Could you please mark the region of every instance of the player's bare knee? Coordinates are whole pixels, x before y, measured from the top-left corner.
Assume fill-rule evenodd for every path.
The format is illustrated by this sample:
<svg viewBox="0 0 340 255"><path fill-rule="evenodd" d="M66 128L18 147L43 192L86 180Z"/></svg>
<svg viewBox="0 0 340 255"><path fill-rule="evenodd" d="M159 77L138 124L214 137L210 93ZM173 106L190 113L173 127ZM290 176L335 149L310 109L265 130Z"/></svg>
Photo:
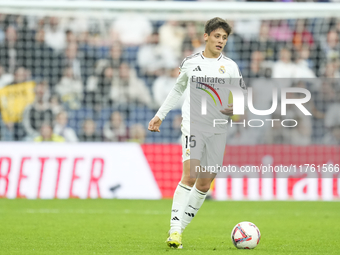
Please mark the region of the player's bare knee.
<svg viewBox="0 0 340 255"><path fill-rule="evenodd" d="M196 179L195 177L191 177L190 174L186 175L187 174L183 174L181 181L181 183L182 183L188 186L193 187L195 185Z"/></svg>
<svg viewBox="0 0 340 255"><path fill-rule="evenodd" d="M199 179L198 179L196 183L196 187L199 191L204 192L208 192L210 188L211 182L209 181L203 181Z"/></svg>
<svg viewBox="0 0 340 255"><path fill-rule="evenodd" d="M181 183L188 186L193 187L195 185L196 179L197 178L190 178L190 176L182 176Z"/></svg>
<svg viewBox="0 0 340 255"><path fill-rule="evenodd" d="M199 191L204 192L205 192L205 193L209 191L210 187L210 185L197 185L196 183L196 187Z"/></svg>

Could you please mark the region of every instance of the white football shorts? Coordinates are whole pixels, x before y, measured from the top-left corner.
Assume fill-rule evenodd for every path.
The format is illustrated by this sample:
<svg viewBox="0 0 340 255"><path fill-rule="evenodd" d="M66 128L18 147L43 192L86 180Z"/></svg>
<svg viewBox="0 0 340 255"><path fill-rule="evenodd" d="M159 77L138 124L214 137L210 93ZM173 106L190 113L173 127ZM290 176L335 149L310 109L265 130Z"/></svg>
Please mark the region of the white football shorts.
<svg viewBox="0 0 340 255"><path fill-rule="evenodd" d="M216 169L217 171L217 166L222 166L223 160L226 144L227 133L214 133L198 131L192 129L190 135L190 128L186 125L182 125L182 138L182 156L183 162L189 159L196 159L200 160L200 165L204 167L208 167L207 169ZM209 168L208 166L216 166L213 168ZM213 172L218 172L216 171L210 171Z"/></svg>

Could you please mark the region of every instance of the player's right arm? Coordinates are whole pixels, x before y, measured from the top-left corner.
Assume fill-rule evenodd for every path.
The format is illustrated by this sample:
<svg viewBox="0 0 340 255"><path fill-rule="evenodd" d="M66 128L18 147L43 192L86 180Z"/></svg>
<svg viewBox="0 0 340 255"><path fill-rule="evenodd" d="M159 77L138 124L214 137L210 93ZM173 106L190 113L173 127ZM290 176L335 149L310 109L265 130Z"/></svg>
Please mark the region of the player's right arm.
<svg viewBox="0 0 340 255"><path fill-rule="evenodd" d="M155 116L149 123L148 130L152 132L160 132L159 128L162 122L165 118L168 112L177 104L183 93L187 87L188 78L187 73L187 69L185 60L184 60L180 68L180 73L175 85L169 93L166 99L161 106Z"/></svg>

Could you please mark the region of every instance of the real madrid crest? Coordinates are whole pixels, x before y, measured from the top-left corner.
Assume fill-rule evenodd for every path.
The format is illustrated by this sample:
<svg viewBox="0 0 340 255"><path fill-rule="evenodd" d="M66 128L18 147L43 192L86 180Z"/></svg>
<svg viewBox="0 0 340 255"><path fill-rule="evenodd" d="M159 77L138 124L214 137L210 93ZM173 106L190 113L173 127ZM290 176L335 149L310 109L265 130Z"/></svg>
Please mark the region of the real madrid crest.
<svg viewBox="0 0 340 255"><path fill-rule="evenodd" d="M190 149L187 149L186 152L186 156L189 157L190 155Z"/></svg>
<svg viewBox="0 0 340 255"><path fill-rule="evenodd" d="M224 66L220 66L219 71L221 74L224 74L226 71Z"/></svg>

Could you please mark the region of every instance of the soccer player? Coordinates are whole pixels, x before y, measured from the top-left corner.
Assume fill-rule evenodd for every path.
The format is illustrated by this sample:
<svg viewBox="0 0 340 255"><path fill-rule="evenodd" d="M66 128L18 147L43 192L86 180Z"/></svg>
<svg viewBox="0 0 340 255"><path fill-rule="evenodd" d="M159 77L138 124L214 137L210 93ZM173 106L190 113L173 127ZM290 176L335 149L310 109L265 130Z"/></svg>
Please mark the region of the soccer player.
<svg viewBox="0 0 340 255"><path fill-rule="evenodd" d="M228 100L230 90L226 89L219 89L218 93L213 86L208 84L207 79L211 81L226 80L232 85L241 87L243 93L246 94L246 89L243 82L242 76L236 63L221 53L231 32L231 28L227 22L223 19L216 17L206 22L204 37L206 44L204 51L192 55L184 59L180 67L180 73L175 85L158 111L155 116L149 123L148 129L153 132L160 132L160 126L166 115L176 104L185 90L189 89L188 95L185 99L182 109L182 135L183 167L182 177L174 193L171 215L169 236L166 241L168 246L175 248L182 249L182 233L186 227L197 213L204 201L211 184L216 175L216 171L206 171L205 166L212 165L222 166L224 152L226 143L226 125L220 125L217 127L213 127L212 119L227 119L233 115L233 106ZM205 92L211 96L206 99L207 111L205 116L201 116L201 108L193 107L193 105L200 101L202 96ZM221 108L214 107L215 99L213 99L212 94L218 94L221 104ZM192 81L196 81L197 87L191 87Z"/></svg>

